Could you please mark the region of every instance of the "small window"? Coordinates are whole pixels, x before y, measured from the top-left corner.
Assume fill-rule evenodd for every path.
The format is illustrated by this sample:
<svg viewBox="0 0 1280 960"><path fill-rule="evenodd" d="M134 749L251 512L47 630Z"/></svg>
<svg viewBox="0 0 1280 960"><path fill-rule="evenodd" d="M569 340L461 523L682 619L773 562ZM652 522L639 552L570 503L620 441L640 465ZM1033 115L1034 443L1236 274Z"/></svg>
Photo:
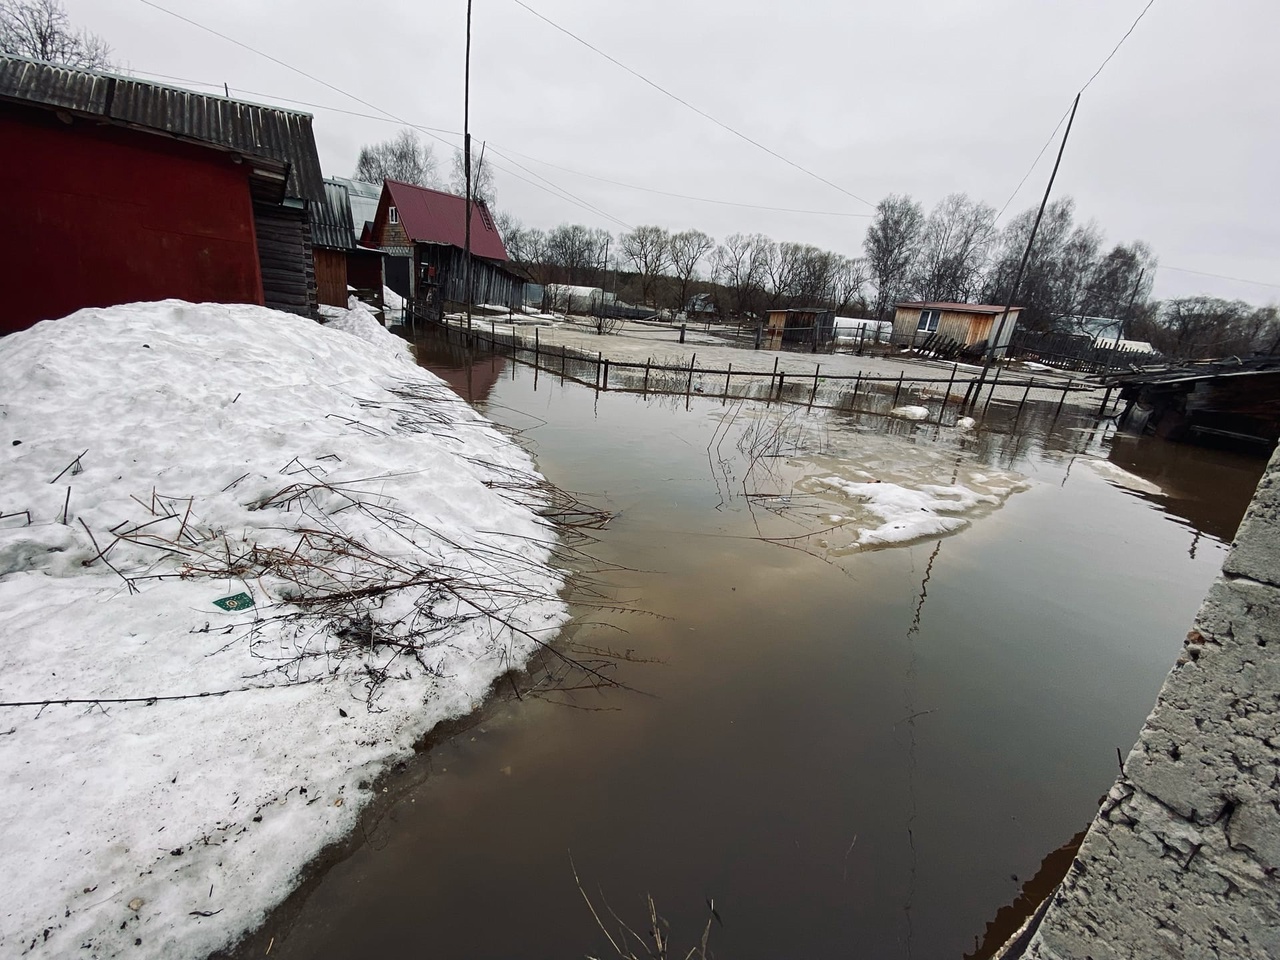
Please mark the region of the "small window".
<svg viewBox="0 0 1280 960"><path fill-rule="evenodd" d="M392 224L397 224L400 222L397 206L389 206L389 222Z"/></svg>
<svg viewBox="0 0 1280 960"><path fill-rule="evenodd" d="M932 333L937 331L940 318L940 311L935 309L933 310L923 310L918 321L917 332L923 332Z"/></svg>

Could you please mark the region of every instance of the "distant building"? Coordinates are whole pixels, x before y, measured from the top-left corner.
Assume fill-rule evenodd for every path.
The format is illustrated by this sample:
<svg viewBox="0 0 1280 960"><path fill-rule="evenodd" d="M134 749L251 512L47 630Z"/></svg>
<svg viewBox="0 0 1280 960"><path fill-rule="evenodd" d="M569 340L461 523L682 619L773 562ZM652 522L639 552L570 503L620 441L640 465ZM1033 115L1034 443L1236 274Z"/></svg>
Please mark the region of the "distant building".
<svg viewBox="0 0 1280 960"><path fill-rule="evenodd" d="M1023 307L1010 307L1002 329L998 329L1001 317L1006 308L1002 305L970 304L950 302L907 302L897 304L893 327L894 340L900 342L921 343L933 333L971 347L986 340L991 347L1002 348L1008 345ZM991 342L998 334L999 343Z"/></svg>
<svg viewBox="0 0 1280 960"><path fill-rule="evenodd" d="M407 299L441 307L445 304L463 304L467 302L465 245L468 202L461 196L388 179L383 186L370 235L371 242L388 255L384 264L387 285ZM472 303L519 308L523 302L525 278L510 265L508 254L488 208L482 200L472 203L470 222L471 245L470 278Z"/></svg>
<svg viewBox="0 0 1280 960"><path fill-rule="evenodd" d="M354 227L355 216L350 184L359 182L327 177L324 182L325 202L313 209L313 242L315 257L318 301L323 304L345 307L351 294L378 308L382 308L382 262L385 255L381 251L358 243L359 234Z"/></svg>
<svg viewBox="0 0 1280 960"><path fill-rule="evenodd" d="M693 295L687 302L685 310L688 319L692 321L709 321L715 319L719 312L717 305L712 294L704 292Z"/></svg>
<svg viewBox="0 0 1280 960"><path fill-rule="evenodd" d="M768 311L764 345L769 349L781 349L785 344L794 345L806 344L813 345L825 344L833 339L835 327L834 311L826 308L788 308Z"/></svg>
<svg viewBox="0 0 1280 960"><path fill-rule="evenodd" d="M0 55L0 140L5 158L0 200L8 228L0 236L0 259L7 279L0 334L86 307L174 297L194 301L254 303L308 315L316 312L317 296L312 247L311 207L326 200L310 115L142 81L136 78L82 70Z"/></svg>

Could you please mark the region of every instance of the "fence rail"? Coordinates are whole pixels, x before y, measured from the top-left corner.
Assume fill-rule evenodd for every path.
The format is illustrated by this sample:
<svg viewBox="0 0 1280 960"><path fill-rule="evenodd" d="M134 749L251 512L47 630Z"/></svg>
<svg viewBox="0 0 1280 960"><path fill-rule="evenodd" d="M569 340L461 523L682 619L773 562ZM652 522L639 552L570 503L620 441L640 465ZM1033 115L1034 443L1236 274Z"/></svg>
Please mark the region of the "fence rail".
<svg viewBox="0 0 1280 960"><path fill-rule="evenodd" d="M481 346L507 353L516 361L595 390L684 396L688 400L696 396L799 405L809 408L884 415L905 406L923 407L927 414L912 419L951 426L962 416L985 417L991 407L1020 419L1028 404L1055 404L1055 417L1071 399L1076 407L1085 394L1093 394L1097 386L1069 380L1064 383L1008 374L998 367L973 373L954 364L948 374L935 376L880 375L823 373L819 361L811 374L779 369L778 356L771 371L698 366L696 351L687 364L622 361L566 346L541 344L539 327L533 327L533 337L497 329L495 320L473 322L470 328L463 323L416 317L416 331L436 330L447 339L474 348ZM1108 389L1096 414L1102 417L1112 396Z"/></svg>

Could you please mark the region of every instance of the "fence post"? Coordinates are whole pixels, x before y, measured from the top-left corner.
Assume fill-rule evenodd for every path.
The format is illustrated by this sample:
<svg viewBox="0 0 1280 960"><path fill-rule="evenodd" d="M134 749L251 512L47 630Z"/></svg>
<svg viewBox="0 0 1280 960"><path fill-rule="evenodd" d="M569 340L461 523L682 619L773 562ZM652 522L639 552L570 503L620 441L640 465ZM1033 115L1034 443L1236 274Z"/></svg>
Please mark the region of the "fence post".
<svg viewBox="0 0 1280 960"><path fill-rule="evenodd" d="M683 322L680 327L679 343L684 345L685 341L686 326Z"/></svg>
<svg viewBox="0 0 1280 960"><path fill-rule="evenodd" d="M731 385L732 364L729 362L726 374L726 384L724 394L726 399L729 397Z"/></svg>
<svg viewBox="0 0 1280 960"><path fill-rule="evenodd" d="M850 398L850 412L854 411L856 406L856 401L860 384L861 376L860 370L856 376L852 394Z"/></svg>
<svg viewBox="0 0 1280 960"><path fill-rule="evenodd" d="M692 382L696 361L697 354L694 353L691 359L688 376L686 391L686 397L688 398L691 393Z"/></svg>
<svg viewBox="0 0 1280 960"><path fill-rule="evenodd" d="M1022 399L1019 404L1018 410L1015 417L1015 427L1019 421L1026 403L1028 399L1030 391L1034 382L1034 379L1028 379L1026 388Z"/></svg>
<svg viewBox="0 0 1280 960"><path fill-rule="evenodd" d="M603 380L603 388L606 392L608 390L609 368L610 361L606 360L604 361Z"/></svg>
<svg viewBox="0 0 1280 960"><path fill-rule="evenodd" d="M566 364L566 348L564 344L562 344L561 351L561 383L563 384L565 379L567 362Z"/></svg>
<svg viewBox="0 0 1280 960"><path fill-rule="evenodd" d="M534 349L535 357L535 368L540 364L540 342L539 329L536 325L534 328L535 334L535 345Z"/></svg>
<svg viewBox="0 0 1280 960"><path fill-rule="evenodd" d="M866 327L864 323L859 329L859 333L858 356L864 356L864 350Z"/></svg>
<svg viewBox="0 0 1280 960"><path fill-rule="evenodd" d="M811 395L808 406L810 410L815 402L819 381L820 364L816 364L813 380L814 380Z"/></svg>
<svg viewBox="0 0 1280 960"><path fill-rule="evenodd" d="M953 367L939 414L939 424L941 424L944 418L946 408L950 398L951 392L958 370L958 362L953 362Z"/></svg>
<svg viewBox="0 0 1280 960"><path fill-rule="evenodd" d="M990 386L990 391L986 402L983 407L982 416L985 418L986 413L992 400L1000 378L1001 368L997 366L996 371ZM977 398L975 395L975 407Z"/></svg>
<svg viewBox="0 0 1280 960"><path fill-rule="evenodd" d="M642 388L642 396L647 396L647 390L652 359L651 357L646 360L645 370Z"/></svg>
<svg viewBox="0 0 1280 960"><path fill-rule="evenodd" d="M1104 416L1106 408L1111 398L1113 387L1107 386L1104 396L1097 415L1100 418Z"/></svg>
<svg viewBox="0 0 1280 960"><path fill-rule="evenodd" d="M1069 378L1068 382L1063 388L1063 393L1054 415L1055 420L1060 415L1067 396L1073 384L1073 378Z"/></svg>
<svg viewBox="0 0 1280 960"><path fill-rule="evenodd" d="M595 374L595 386L598 391L600 388L600 379L602 364L602 352L598 351Z"/></svg>
<svg viewBox="0 0 1280 960"><path fill-rule="evenodd" d="M903 383L904 374L900 372L891 408L892 409L897 407Z"/></svg>

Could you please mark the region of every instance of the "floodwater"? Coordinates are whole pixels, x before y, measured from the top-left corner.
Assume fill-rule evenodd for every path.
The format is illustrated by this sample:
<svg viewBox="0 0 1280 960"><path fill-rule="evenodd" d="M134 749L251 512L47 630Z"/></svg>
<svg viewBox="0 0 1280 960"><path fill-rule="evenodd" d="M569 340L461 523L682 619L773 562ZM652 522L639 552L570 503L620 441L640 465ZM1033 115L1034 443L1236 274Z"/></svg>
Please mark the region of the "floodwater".
<svg viewBox="0 0 1280 960"><path fill-rule="evenodd" d="M468 358L439 349L425 358L493 419L517 431L548 479L615 517L586 549L603 565L592 575L621 611L580 604L575 644L628 652L612 675L632 689L546 691L499 699L387 780L388 793L353 840L242 948L243 956L306 957L566 958L615 955L583 898L584 889L615 938L621 918L643 935L649 893L670 926L671 956L682 956L700 937L714 901L710 948L720 958L959 957L973 951L1000 908L1090 820L1149 709L1261 473L1263 462L1148 440L1109 439L1089 421L1048 423L1052 408L1024 415L1014 430L964 433L873 419L859 421L715 400L600 393L495 357ZM1010 481L964 515L969 524L951 535L875 550L860 549L845 522L867 524L856 503L814 479L835 476L858 484L873 474L909 485ZM837 526L811 538L779 539Z"/></svg>

